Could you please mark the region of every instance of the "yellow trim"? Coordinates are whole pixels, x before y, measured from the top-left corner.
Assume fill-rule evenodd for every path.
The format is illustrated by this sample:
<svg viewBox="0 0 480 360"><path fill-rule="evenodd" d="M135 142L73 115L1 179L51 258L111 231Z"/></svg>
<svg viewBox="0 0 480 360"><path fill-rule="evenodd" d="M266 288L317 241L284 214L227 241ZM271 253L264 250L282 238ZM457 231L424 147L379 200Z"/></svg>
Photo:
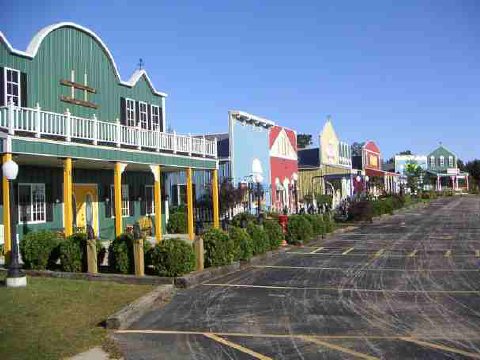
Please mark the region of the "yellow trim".
<svg viewBox="0 0 480 360"><path fill-rule="evenodd" d="M162 240L162 218L161 195L161 186L160 182L161 174L161 169L160 165L156 165L154 171L157 173L155 179L158 179L154 183L154 210L155 214L154 218L155 224L155 235L157 244Z"/></svg>
<svg viewBox="0 0 480 360"><path fill-rule="evenodd" d="M345 353L349 355L351 355L358 358L369 360L374 360L379 359L379 358L366 354L358 352L336 344L329 343L319 339L314 336L301 336L301 339L306 340L304 341L312 342L318 345L326 347L330 349Z"/></svg>
<svg viewBox="0 0 480 360"><path fill-rule="evenodd" d="M194 228L193 207L193 196L192 175L192 168L187 168L187 211L188 235L190 240L194 240Z"/></svg>
<svg viewBox="0 0 480 360"><path fill-rule="evenodd" d="M219 170L215 169L212 174L212 191L213 213L213 226L218 229L220 227L219 218L219 198L218 177L218 171Z"/></svg>
<svg viewBox="0 0 480 360"><path fill-rule="evenodd" d="M76 221L77 227L81 228L86 230L86 199L89 193L92 197L93 224L94 232L97 236L99 234L98 213L98 188L96 184L73 184L73 193L76 201Z"/></svg>
<svg viewBox="0 0 480 360"><path fill-rule="evenodd" d="M64 205L63 209L64 213L64 220L65 236L69 236L73 234L73 220L72 197L73 193L72 186L72 158L66 158L63 162L63 191Z"/></svg>
<svg viewBox="0 0 480 360"><path fill-rule="evenodd" d="M122 173L122 164L116 161L114 171L114 188L115 200L114 204L115 222L115 232L116 236L121 235L123 231L122 220L122 192L121 194L122 183L121 179Z"/></svg>
<svg viewBox="0 0 480 360"><path fill-rule="evenodd" d="M10 215L10 199L9 186L8 181L4 175L2 181L3 203L3 213L4 235L4 254L8 257L10 253L11 249L11 230L10 226L11 222ZM3 163L4 163L12 159L12 155L8 153L3 155L3 160L2 158Z"/></svg>
<svg viewBox="0 0 480 360"><path fill-rule="evenodd" d="M253 350L223 338L214 334L210 333L203 333L204 336L224 345L228 346L232 348L247 354L251 356L256 359L265 360L272 360L272 358L264 355Z"/></svg>

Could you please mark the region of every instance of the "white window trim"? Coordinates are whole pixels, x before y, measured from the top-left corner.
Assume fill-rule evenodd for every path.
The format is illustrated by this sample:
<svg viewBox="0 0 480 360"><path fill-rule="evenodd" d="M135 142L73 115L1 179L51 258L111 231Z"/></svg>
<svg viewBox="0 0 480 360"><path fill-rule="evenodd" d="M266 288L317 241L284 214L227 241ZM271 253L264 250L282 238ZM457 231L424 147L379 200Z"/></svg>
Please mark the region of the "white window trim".
<svg viewBox="0 0 480 360"><path fill-rule="evenodd" d="M4 71L3 75L4 79L4 104L8 106L9 100L7 97L7 71L12 71L17 73L18 77L18 106L21 106L22 97L21 96L21 73L19 70L7 67L4 67Z"/></svg>
<svg viewBox="0 0 480 360"><path fill-rule="evenodd" d="M449 156L448 159L448 164L450 168L453 168L454 166L454 160L453 156Z"/></svg>
<svg viewBox="0 0 480 360"><path fill-rule="evenodd" d="M136 101L132 99L128 98L125 98L125 118L126 116L125 122L126 126L130 126L130 127L138 125L136 123ZM129 122L130 120L128 115L130 110L128 106L129 102L133 103L133 109L131 110L133 113L133 125Z"/></svg>
<svg viewBox="0 0 480 360"><path fill-rule="evenodd" d="M18 219L19 219L18 223L21 224L39 224L46 223L46 196L45 183L20 183L19 182L18 187L23 186L29 186L30 188L30 215L33 216L33 200L32 185L36 186L41 185L43 188L43 199L44 197L43 208L44 220L28 221L25 222L21 220L20 203L20 192L19 190L17 195L18 213Z"/></svg>
<svg viewBox="0 0 480 360"><path fill-rule="evenodd" d="M139 106L139 119L140 127L143 129L148 129L150 119L148 117L148 105L146 102L140 101L138 102ZM142 126L144 125L142 122L142 117L143 113L145 116L145 127ZM141 110L142 106L143 104L145 108L145 110L144 112Z"/></svg>
<svg viewBox="0 0 480 360"><path fill-rule="evenodd" d="M435 158L436 157L432 156L430 158L430 166L431 168L435 168L436 164L435 162Z"/></svg>
<svg viewBox="0 0 480 360"><path fill-rule="evenodd" d="M158 118L157 125L160 129L161 128L160 119L160 107L157 105L155 105L151 104L150 107L151 108L150 113L151 115L149 120L151 125L151 129L155 130L154 131L158 129L154 129L154 120L153 122L154 115L154 111L152 110L156 109L156 117Z"/></svg>
<svg viewBox="0 0 480 360"><path fill-rule="evenodd" d="M440 167L445 167L445 160L444 156L440 156L439 159Z"/></svg>
<svg viewBox="0 0 480 360"><path fill-rule="evenodd" d="M130 209L129 192L129 188L128 184L122 184L121 196L122 198L122 218L129 217L130 217ZM113 184L111 184L110 187L110 195L112 207L112 213L111 218L115 218L115 204L113 200L114 198L115 189ZM123 198L124 194L127 194L127 204L126 211L127 209L127 214L126 216L123 212L124 209L123 204Z"/></svg>
<svg viewBox="0 0 480 360"><path fill-rule="evenodd" d="M145 210L145 214L149 216L155 215L155 200L154 185L145 185L145 203L147 200L147 189L150 188L152 189L152 198L151 207L152 211L150 214L147 210L149 209L147 207Z"/></svg>
<svg viewBox="0 0 480 360"><path fill-rule="evenodd" d="M179 200L181 200L181 192L180 190L183 185L185 187L185 191L187 191L187 184L185 183L179 183L181 184L176 184L177 190L177 203L176 201L177 206L180 206L187 203L186 202L184 199L183 203Z"/></svg>

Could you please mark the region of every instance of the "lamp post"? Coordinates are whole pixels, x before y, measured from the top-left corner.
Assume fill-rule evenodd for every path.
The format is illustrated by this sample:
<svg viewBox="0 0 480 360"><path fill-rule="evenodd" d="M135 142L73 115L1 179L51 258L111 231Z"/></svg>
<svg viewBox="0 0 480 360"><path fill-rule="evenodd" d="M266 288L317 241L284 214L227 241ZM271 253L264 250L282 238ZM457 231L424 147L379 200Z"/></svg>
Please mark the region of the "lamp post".
<svg viewBox="0 0 480 360"><path fill-rule="evenodd" d="M295 171L292 176L294 184L294 189L295 207L295 211L297 215L298 213L298 196L297 187L298 175Z"/></svg>
<svg viewBox="0 0 480 360"><path fill-rule="evenodd" d="M257 194L257 215L260 219L261 209L261 184L263 181L263 177L261 174L257 173L254 177L254 180L256 184Z"/></svg>
<svg viewBox="0 0 480 360"><path fill-rule="evenodd" d="M20 268L18 256L18 248L16 232L17 217L17 213L15 210L15 200L13 188L13 182L17 177L19 169L17 163L12 160L7 160L2 166L2 172L8 182L10 205L10 226L11 242L12 246L9 266L7 274L6 283L6 287L25 287L27 284L26 274Z"/></svg>
<svg viewBox="0 0 480 360"><path fill-rule="evenodd" d="M368 186L369 179L370 180L368 175L367 174L364 178L365 184L365 191L368 196L369 191Z"/></svg>

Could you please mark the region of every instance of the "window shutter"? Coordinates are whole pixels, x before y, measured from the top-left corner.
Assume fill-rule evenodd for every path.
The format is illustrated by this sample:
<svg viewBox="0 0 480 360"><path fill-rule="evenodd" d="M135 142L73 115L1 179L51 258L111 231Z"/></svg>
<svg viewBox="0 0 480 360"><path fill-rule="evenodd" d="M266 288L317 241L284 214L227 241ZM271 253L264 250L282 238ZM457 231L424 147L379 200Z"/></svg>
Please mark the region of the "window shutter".
<svg viewBox="0 0 480 360"><path fill-rule="evenodd" d="M112 208L114 200L112 195L111 193L111 189L110 185L109 185L105 187L105 191L104 198L109 198L109 202L105 201L105 217L108 218L112 217Z"/></svg>
<svg viewBox="0 0 480 360"><path fill-rule="evenodd" d="M137 101L135 101L135 123L138 127L139 121L140 123L139 107L139 102Z"/></svg>
<svg viewBox="0 0 480 360"><path fill-rule="evenodd" d="M54 201L52 191L52 185L50 184L45 184L45 198L46 214L45 214L47 223L48 222L52 222L53 220L53 207Z"/></svg>
<svg viewBox="0 0 480 360"><path fill-rule="evenodd" d="M134 189L132 185L128 185L129 189L129 216L131 216L131 217L135 215L134 206L135 208L135 198Z"/></svg>
<svg viewBox="0 0 480 360"><path fill-rule="evenodd" d="M151 130L153 129L152 118L151 105L147 104L147 129Z"/></svg>
<svg viewBox="0 0 480 360"><path fill-rule="evenodd" d="M141 215L144 216L147 214L147 187L144 185L143 184L144 188L143 196L141 196L142 199L140 203L140 207Z"/></svg>
<svg viewBox="0 0 480 360"><path fill-rule="evenodd" d="M124 97L121 97L120 100L120 122L122 125L126 125L126 101Z"/></svg>
<svg viewBox="0 0 480 360"><path fill-rule="evenodd" d="M22 72L20 74L20 83L21 93L20 106L23 107L28 107L28 101L27 82L27 74Z"/></svg>
<svg viewBox="0 0 480 360"><path fill-rule="evenodd" d="M160 131L163 132L166 130L163 127L163 112L161 107L159 107L159 123Z"/></svg>
<svg viewBox="0 0 480 360"><path fill-rule="evenodd" d="M6 105L5 100L6 95L5 91L4 80L5 73L4 75L4 68L2 67L0 67L0 106L4 106Z"/></svg>

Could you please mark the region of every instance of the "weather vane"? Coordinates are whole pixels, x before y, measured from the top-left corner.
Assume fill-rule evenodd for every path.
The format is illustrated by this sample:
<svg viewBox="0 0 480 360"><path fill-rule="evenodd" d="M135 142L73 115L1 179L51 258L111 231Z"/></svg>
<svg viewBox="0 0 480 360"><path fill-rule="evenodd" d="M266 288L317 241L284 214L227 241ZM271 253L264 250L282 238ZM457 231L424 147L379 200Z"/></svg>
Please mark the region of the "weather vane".
<svg viewBox="0 0 480 360"><path fill-rule="evenodd" d="M138 68L140 70L142 70L144 66L144 62L142 58L139 59Z"/></svg>

